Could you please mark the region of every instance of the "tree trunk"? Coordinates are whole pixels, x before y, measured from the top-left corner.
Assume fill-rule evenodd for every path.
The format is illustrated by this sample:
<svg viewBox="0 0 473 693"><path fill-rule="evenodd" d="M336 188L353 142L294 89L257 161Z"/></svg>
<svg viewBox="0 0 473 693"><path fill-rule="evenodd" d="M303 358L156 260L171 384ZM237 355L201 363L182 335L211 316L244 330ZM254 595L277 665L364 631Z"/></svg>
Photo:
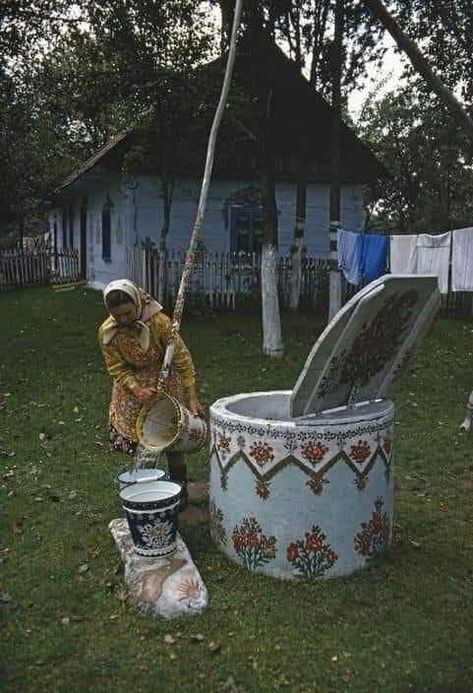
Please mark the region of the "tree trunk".
<svg viewBox="0 0 473 693"><path fill-rule="evenodd" d="M462 106L449 89L447 89L439 78L433 71L416 44L404 33L393 16L388 11L381 0L363 0L391 35L398 46L408 57L415 70L422 76L430 88L446 106L458 126L462 128L472 142L473 140L473 121L468 115Z"/></svg>
<svg viewBox="0 0 473 693"><path fill-rule="evenodd" d="M262 317L263 341L263 353L273 357L282 357L284 350L281 333L277 279L277 270L278 254L277 247L263 242L261 264Z"/></svg>
<svg viewBox="0 0 473 693"><path fill-rule="evenodd" d="M160 303L164 305L166 294L166 274L167 246L166 241L170 228L170 222L172 201L174 186L174 179L169 179L164 169L161 176L161 180L163 195L163 221L160 233L159 244L158 286L157 298Z"/></svg>
<svg viewBox="0 0 473 693"><path fill-rule="evenodd" d="M261 269L262 317L263 341L263 353L273 357L279 357L283 355L284 348L282 343L277 278L277 271L278 253L277 249L278 227L277 210L275 189L274 154L272 150L269 122L270 101L271 94L268 99L268 105L266 119L269 125L263 136L264 140L262 144L261 179L263 210L263 235Z"/></svg>
<svg viewBox="0 0 473 693"><path fill-rule="evenodd" d="M290 310L296 312L299 306L302 272L302 248L305 228L306 214L306 195L307 181L303 164L299 161L299 173L297 181L296 202L296 217L293 241L291 248L291 271L290 282L289 305Z"/></svg>
<svg viewBox="0 0 473 693"><path fill-rule="evenodd" d="M330 266L329 273L329 322L341 307L341 277L338 269L337 246L337 231L340 226L341 164L341 148L340 144L341 132L341 84L343 53L344 0L337 0L335 11L335 25L332 58L332 105L333 117L332 134L330 201L330 226L329 237L330 243L329 262Z"/></svg>

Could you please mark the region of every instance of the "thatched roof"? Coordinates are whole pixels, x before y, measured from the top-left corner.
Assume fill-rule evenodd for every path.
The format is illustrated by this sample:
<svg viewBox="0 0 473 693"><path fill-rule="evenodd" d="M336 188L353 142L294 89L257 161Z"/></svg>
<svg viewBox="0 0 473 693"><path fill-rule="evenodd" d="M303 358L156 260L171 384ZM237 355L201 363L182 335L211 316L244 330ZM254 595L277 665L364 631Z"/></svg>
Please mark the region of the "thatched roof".
<svg viewBox="0 0 473 693"><path fill-rule="evenodd" d="M298 169L297 153L300 148L300 135L302 124L307 125L303 148L309 160L308 178L312 181L326 182L330 181L331 141L334 115L330 106L311 86L294 63L265 35L245 36L240 42L236 58L231 93L239 95L246 103L236 116L229 108L221 125L216 150L213 175L223 177L249 177L258 175L260 150L259 139L267 123L263 116L270 107L271 115L272 139L276 156L276 178L282 180L294 180ZM192 120L175 149L176 173L188 176L201 176L204 166L209 128L225 67L225 60L220 58L200 68L196 76L203 86L202 92L206 103L201 116ZM344 183L370 183L387 176L386 170L369 149L348 126L341 122L341 176ZM148 136L144 137L144 127L132 127L117 135L68 176L54 192L59 194L72 183L99 164L104 169L120 169L124 153L144 140L152 140L154 128L148 117ZM151 173L159 171L159 141L156 141L154 155L143 166L143 172ZM150 160L155 168L150 169Z"/></svg>

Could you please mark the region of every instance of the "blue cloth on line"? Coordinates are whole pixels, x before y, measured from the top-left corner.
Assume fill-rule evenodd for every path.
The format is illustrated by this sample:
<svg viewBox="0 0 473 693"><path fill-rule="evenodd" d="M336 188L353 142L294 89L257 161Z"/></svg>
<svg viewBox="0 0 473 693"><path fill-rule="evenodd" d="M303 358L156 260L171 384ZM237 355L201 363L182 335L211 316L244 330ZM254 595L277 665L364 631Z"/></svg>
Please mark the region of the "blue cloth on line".
<svg viewBox="0 0 473 693"><path fill-rule="evenodd" d="M359 267L361 276L364 280L371 281L378 278L386 271L388 244L389 236L374 234L362 234L360 237L360 263Z"/></svg>
<svg viewBox="0 0 473 693"><path fill-rule="evenodd" d="M337 233L337 251L338 267L342 270L346 280L351 284L358 285L361 279L360 270L360 264L361 234L339 229Z"/></svg>

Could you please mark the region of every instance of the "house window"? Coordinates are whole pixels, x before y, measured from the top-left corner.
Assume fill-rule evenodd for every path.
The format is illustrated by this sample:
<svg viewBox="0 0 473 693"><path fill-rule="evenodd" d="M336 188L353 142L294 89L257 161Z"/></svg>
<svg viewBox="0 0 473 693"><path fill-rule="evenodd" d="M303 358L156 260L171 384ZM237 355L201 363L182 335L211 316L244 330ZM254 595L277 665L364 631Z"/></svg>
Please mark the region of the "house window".
<svg viewBox="0 0 473 693"><path fill-rule="evenodd" d="M257 204L250 204L246 205L230 205L230 243L232 252L260 253L262 248L262 238L263 218L261 205Z"/></svg>
<svg viewBox="0 0 473 693"><path fill-rule="evenodd" d="M104 261L111 262L111 204L109 200L103 208L102 213L102 258Z"/></svg>

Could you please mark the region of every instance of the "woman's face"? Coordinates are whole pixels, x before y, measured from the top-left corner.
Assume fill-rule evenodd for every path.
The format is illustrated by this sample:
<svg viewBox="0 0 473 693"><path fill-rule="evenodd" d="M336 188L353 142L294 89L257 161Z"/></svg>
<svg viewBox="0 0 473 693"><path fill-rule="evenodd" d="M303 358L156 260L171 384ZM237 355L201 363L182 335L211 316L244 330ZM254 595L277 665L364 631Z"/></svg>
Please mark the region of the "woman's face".
<svg viewBox="0 0 473 693"><path fill-rule="evenodd" d="M124 325L128 325L132 323L136 320L137 316L137 310L135 304L131 303L125 303L111 310L111 314L116 321L120 324Z"/></svg>

